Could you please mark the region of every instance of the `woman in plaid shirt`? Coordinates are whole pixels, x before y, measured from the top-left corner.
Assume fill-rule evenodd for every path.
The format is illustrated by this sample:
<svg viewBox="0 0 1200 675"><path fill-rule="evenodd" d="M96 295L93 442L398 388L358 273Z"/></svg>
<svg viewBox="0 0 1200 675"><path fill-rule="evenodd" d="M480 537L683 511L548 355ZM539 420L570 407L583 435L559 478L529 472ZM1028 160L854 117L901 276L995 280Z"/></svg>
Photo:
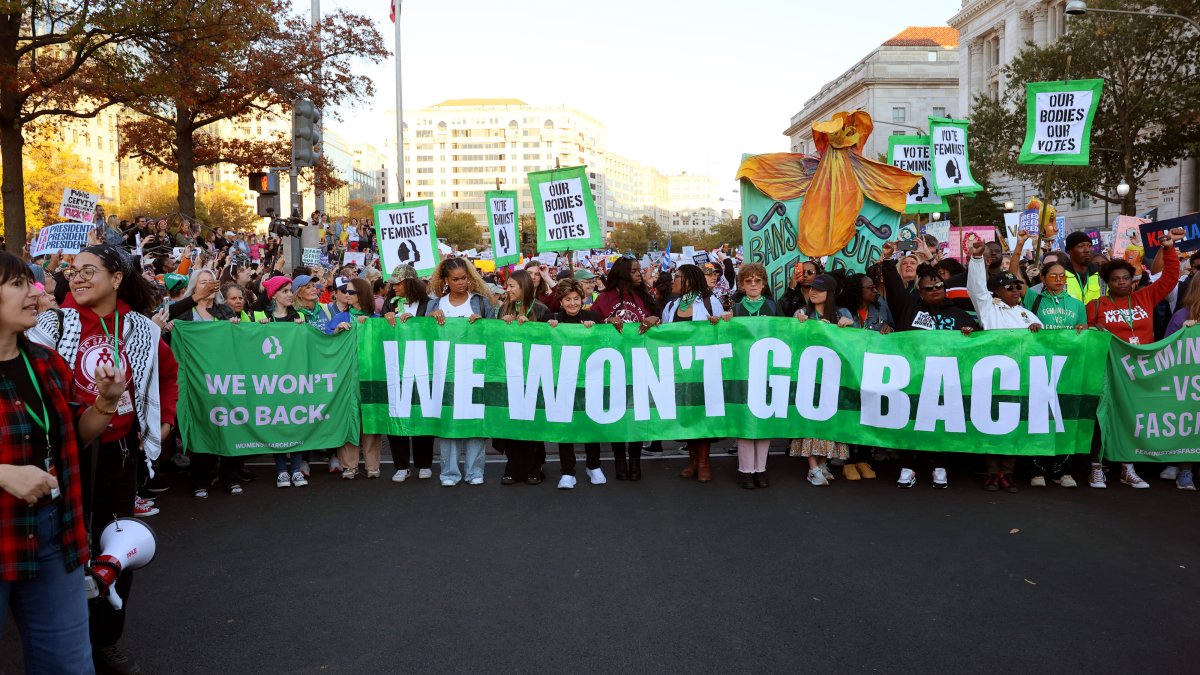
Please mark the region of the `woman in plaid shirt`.
<svg viewBox="0 0 1200 675"><path fill-rule="evenodd" d="M0 421L0 581L0 632L8 609L12 612L21 637L26 672L93 673L82 565L88 558L87 536L84 527L78 447L96 440L111 421L125 383L114 367L102 364L92 371L100 393L91 407L70 406L72 371L56 352L26 340L24 332L36 324L38 298L44 293L35 286L31 269L15 256L0 251Z"/></svg>

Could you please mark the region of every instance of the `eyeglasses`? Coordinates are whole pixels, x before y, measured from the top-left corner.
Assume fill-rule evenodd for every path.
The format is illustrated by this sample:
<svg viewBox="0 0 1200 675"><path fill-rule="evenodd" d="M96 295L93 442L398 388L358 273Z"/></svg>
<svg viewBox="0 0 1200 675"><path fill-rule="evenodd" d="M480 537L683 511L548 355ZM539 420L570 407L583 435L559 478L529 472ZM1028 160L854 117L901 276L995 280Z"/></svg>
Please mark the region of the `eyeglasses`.
<svg viewBox="0 0 1200 675"><path fill-rule="evenodd" d="M765 283L765 280L760 278L748 278L743 281L743 284L748 285L752 284L761 285Z"/></svg>
<svg viewBox="0 0 1200 675"><path fill-rule="evenodd" d="M816 275L816 271L814 270L804 270L803 272L803 276L812 276Z"/></svg>
<svg viewBox="0 0 1200 675"><path fill-rule="evenodd" d="M1046 279L1055 280L1065 280L1067 274L1063 273L1052 273L1044 275Z"/></svg>
<svg viewBox="0 0 1200 675"><path fill-rule="evenodd" d="M82 281L88 281L92 279L98 268L94 266L89 265L79 269L69 268L63 272L64 276L69 282L77 278Z"/></svg>
<svg viewBox="0 0 1200 675"><path fill-rule="evenodd" d="M1011 282L1002 286L1003 289L1009 291L1021 290L1024 286L1021 282Z"/></svg>
<svg viewBox="0 0 1200 675"><path fill-rule="evenodd" d="M945 286L943 282L938 282L932 285L924 286L919 286L920 290L924 292L930 292L941 289Z"/></svg>

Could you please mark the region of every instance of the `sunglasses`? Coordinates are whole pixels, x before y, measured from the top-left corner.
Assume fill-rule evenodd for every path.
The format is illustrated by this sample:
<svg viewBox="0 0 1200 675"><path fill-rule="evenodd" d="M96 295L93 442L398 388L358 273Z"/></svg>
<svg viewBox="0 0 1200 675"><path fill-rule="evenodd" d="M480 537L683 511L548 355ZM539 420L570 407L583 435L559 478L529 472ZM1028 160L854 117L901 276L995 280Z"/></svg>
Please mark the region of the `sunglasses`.
<svg viewBox="0 0 1200 675"><path fill-rule="evenodd" d="M1011 282L1002 286L1003 289L1007 291L1013 291L1022 289L1025 286L1019 282Z"/></svg>
<svg viewBox="0 0 1200 675"><path fill-rule="evenodd" d="M938 282L932 285L924 286L920 286L920 290L924 292L930 292L944 288L944 282Z"/></svg>
<svg viewBox="0 0 1200 675"><path fill-rule="evenodd" d="M1047 279L1063 280L1067 277L1065 273L1052 273L1045 275Z"/></svg>

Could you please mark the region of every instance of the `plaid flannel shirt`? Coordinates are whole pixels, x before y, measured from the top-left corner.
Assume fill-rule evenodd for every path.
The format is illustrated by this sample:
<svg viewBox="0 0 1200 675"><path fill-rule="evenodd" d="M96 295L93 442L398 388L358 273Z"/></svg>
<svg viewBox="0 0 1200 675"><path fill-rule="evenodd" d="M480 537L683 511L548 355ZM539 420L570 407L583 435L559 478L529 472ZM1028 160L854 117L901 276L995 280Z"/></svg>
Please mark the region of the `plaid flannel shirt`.
<svg viewBox="0 0 1200 675"><path fill-rule="evenodd" d="M83 515L79 458L75 424L84 409L69 404L73 375L60 355L42 346L26 342L23 347L27 352L35 375L60 426L58 482L63 496L61 542L67 570L71 571L89 559L88 543ZM36 578L39 568L39 539L36 526L36 506L31 506L0 489L0 581L12 582ZM46 448L35 448L31 440L33 425L14 383L5 378L0 378L0 464L40 466Z"/></svg>

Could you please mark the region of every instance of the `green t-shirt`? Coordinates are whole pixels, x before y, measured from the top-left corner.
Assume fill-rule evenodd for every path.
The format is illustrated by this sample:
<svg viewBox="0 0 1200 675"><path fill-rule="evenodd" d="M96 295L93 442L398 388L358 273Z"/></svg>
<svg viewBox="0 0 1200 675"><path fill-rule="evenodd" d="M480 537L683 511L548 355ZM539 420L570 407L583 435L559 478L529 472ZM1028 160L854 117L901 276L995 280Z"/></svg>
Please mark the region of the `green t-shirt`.
<svg viewBox="0 0 1200 675"><path fill-rule="evenodd" d="M1065 289L1060 294L1054 295L1044 290L1037 294L1027 294L1023 302L1024 307L1034 312L1042 322L1044 327L1050 329L1072 328L1078 325L1087 325L1086 306L1079 300L1067 293Z"/></svg>

